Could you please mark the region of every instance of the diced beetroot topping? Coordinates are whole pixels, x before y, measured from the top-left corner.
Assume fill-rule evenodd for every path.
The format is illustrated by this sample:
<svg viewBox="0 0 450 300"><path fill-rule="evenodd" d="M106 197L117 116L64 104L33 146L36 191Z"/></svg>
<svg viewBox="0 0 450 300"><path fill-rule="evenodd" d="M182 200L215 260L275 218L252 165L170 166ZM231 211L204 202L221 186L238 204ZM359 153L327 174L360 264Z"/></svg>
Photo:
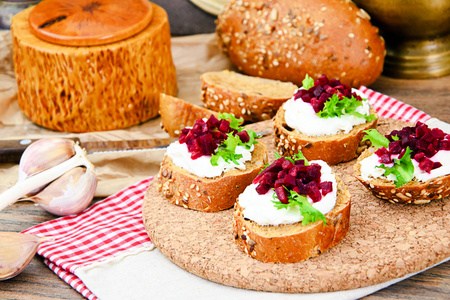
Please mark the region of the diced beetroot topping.
<svg viewBox="0 0 450 300"><path fill-rule="evenodd" d="M252 182L257 185L256 190L259 194L264 194L273 187L278 198L281 202L286 204L288 202L282 202L288 199L288 194L287 190L292 190L302 195L307 195L315 202L320 201L324 196L332 191L332 186L331 182L320 182L321 172L321 166L318 164L312 164L305 167L303 160L298 160L293 163L289 160L283 157L276 160L262 171Z"/></svg>
<svg viewBox="0 0 450 300"><path fill-rule="evenodd" d="M332 192L332 182L328 181L325 181L320 183L320 187L322 191L323 196L327 195L328 193Z"/></svg>
<svg viewBox="0 0 450 300"><path fill-rule="evenodd" d="M392 154L400 154L398 158L401 158L405 152L407 147L409 147L411 151L411 158L416 160L419 164L419 168L424 171L429 173L433 169L440 167L440 163L431 161L429 158L433 157L439 150L450 150L450 135L437 128L431 129L424 123L419 122L413 127L405 127L400 130L395 130L386 136L390 142L389 149L384 148L380 148L375 152L380 158L379 162L386 163L392 162L391 157Z"/></svg>
<svg viewBox="0 0 450 300"><path fill-rule="evenodd" d="M332 97L333 94L337 94L341 100L345 97L349 98L353 95L357 100L362 101L362 99L360 96L353 92L351 87L341 83L338 79L333 79L329 80L326 75L323 75L314 82L314 86L308 89L301 89L297 91L294 95L294 100L301 98L303 101L311 104L315 112L317 113L323 109L327 100Z"/></svg>
<svg viewBox="0 0 450 300"><path fill-rule="evenodd" d="M220 120L213 115L205 122L202 118L196 121L192 128L186 128L182 129L179 139L180 144L186 143L188 150L191 154L191 158L195 159L204 155L211 155L215 153L215 151L222 142L227 139L227 134L230 133L236 134L243 143L249 142L249 136L246 130L237 133L235 129L230 128L230 122L224 119Z"/></svg>
<svg viewBox="0 0 450 300"><path fill-rule="evenodd" d="M238 133L237 134L237 135L243 143L245 143L249 142L250 138L248 133L245 129L244 131L242 131Z"/></svg>
<svg viewBox="0 0 450 300"><path fill-rule="evenodd" d="M284 188L283 186L280 186L275 188L275 192L280 202L284 204L288 204L288 197L287 192Z"/></svg>
<svg viewBox="0 0 450 300"><path fill-rule="evenodd" d="M434 163L430 160L430 159L426 158L421 162L420 161L419 166L422 170L428 172L426 173L430 173L430 172L433 168Z"/></svg>

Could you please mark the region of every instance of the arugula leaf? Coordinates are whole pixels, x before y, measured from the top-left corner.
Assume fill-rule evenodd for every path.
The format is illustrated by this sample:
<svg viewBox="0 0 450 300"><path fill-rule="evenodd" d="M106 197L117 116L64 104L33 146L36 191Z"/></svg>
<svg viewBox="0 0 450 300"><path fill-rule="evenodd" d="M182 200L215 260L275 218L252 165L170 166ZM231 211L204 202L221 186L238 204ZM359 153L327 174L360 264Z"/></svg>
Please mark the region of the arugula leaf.
<svg viewBox="0 0 450 300"><path fill-rule="evenodd" d="M402 158L393 160L394 164L392 167L387 167L383 164L377 167L385 170L385 176L392 174L396 175L396 179L394 182L397 188L402 186L408 182L411 181L414 175L414 166L411 159L410 153L412 152L408 146Z"/></svg>
<svg viewBox="0 0 450 300"><path fill-rule="evenodd" d="M371 141L372 145L378 149L383 147L387 149L389 148L389 140L375 129L369 129L362 131L367 134L363 137L362 141L369 140Z"/></svg>
<svg viewBox="0 0 450 300"><path fill-rule="evenodd" d="M316 114L321 118L339 117L345 114L353 115L362 118L366 119L366 121L372 121L375 117L375 115L365 115L358 112L355 110L360 106L362 106L362 102L357 99L352 94L351 98L346 97L340 98L337 94L333 94L324 104L324 108Z"/></svg>
<svg viewBox="0 0 450 300"><path fill-rule="evenodd" d="M303 81L302 82L303 87L304 89L308 89L314 86L314 80L310 77L309 76L307 73Z"/></svg>
<svg viewBox="0 0 450 300"><path fill-rule="evenodd" d="M239 133L241 131L245 128L241 127L241 125L244 121L244 119L237 119L236 117L229 113L219 113L219 115L218 119L220 120L224 119L229 121L230 123L230 127L234 129L238 130Z"/></svg>
<svg viewBox="0 0 450 300"><path fill-rule="evenodd" d="M278 199L275 192L273 195L274 201L272 201L277 209L287 209L293 206L298 206L303 217L302 224L304 226L322 219L324 227L326 223L326 219L324 215L310 204L305 195L301 195L296 192L291 190L289 193L288 198L289 202L286 204L281 203Z"/></svg>

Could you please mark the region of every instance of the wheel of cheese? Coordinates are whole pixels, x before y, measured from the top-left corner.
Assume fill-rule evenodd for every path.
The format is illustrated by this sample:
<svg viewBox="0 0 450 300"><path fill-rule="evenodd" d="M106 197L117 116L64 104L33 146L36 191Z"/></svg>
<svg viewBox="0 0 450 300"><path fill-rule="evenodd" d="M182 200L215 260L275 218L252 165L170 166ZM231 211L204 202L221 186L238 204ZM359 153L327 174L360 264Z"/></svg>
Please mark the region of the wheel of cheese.
<svg viewBox="0 0 450 300"><path fill-rule="evenodd" d="M176 74L171 54L170 31L167 13L160 7L152 3L152 15L150 23L139 32L122 40L103 45L85 46L70 46L57 44L42 40L33 33L29 24L29 15L35 7L31 7L13 16L11 30L13 40L13 56L18 88L18 104L23 113L38 125L59 131L82 132L111 130L125 128L148 120L158 115L159 93L175 95L177 90Z"/></svg>

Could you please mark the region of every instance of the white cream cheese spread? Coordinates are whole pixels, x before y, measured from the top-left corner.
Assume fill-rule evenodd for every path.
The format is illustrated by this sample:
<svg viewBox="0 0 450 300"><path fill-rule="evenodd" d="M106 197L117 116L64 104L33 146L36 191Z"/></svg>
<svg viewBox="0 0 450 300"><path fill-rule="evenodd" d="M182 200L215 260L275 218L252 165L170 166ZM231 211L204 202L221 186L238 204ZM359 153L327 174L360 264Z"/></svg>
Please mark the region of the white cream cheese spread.
<svg viewBox="0 0 450 300"><path fill-rule="evenodd" d="M323 136L336 134L342 132L347 133L351 131L354 126L366 123L366 119L352 115L342 115L341 117L321 118L317 116L311 104L306 102L299 98L295 101L293 97L284 103L285 115L286 124L290 127L297 130L302 133L309 136ZM356 110L365 116L370 114L370 106L368 101L364 100L361 107L360 105ZM361 92L355 89L352 89L352 92L354 92L366 100L366 96Z"/></svg>
<svg viewBox="0 0 450 300"><path fill-rule="evenodd" d="M442 166L438 168L432 170L428 173L424 171L419 168L419 164L416 160L412 159L412 162L414 166L414 175L413 180L424 182L438 177L443 176L450 174L450 151L442 150L429 159L434 162L440 162ZM380 157L379 158L374 152L372 155L364 159L360 162L361 166L361 176L364 180L369 181L375 178L380 178L395 181L397 177L393 174L389 174L387 177L385 175L384 177L385 169L375 167L382 165L379 161ZM398 155L392 155L392 158L398 158ZM384 164L388 167L390 167L394 164Z"/></svg>
<svg viewBox="0 0 450 300"><path fill-rule="evenodd" d="M231 161L227 164L222 157L219 158L217 167L210 164L211 156L202 156L194 160L191 158L191 154L188 150L186 143L181 144L177 141L169 145L166 155L170 157L175 165L184 169L190 173L205 178L211 178L219 176L225 172L233 169L246 170L245 162L251 161L252 156L252 152L254 149L254 144L248 150L243 146L237 146L235 154L242 154L241 158L237 160L238 165Z"/></svg>
<svg viewBox="0 0 450 300"><path fill-rule="evenodd" d="M239 204L243 209L243 214L244 218L249 219L261 225L271 225L275 226L283 224L292 224L304 220L298 206L294 206L287 209L277 209L272 201L274 200L273 196L274 192L273 188L263 195L258 194L255 189L257 185L255 184L250 184L238 198ZM308 197L307 198L314 208L318 210L324 215L333 209L336 203L337 193L337 184L335 176L332 172L331 168L324 162L320 160L312 160L311 164L315 163L321 165L321 181L332 181L333 191L327 194L321 200L315 203Z"/></svg>

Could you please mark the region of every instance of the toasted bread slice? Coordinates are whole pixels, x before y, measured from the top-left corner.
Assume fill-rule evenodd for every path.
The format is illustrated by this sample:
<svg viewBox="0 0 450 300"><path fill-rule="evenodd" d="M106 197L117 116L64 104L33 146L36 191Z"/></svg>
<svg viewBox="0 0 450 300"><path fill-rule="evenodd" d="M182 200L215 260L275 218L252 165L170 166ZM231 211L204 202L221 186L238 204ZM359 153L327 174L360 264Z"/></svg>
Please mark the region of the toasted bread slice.
<svg viewBox="0 0 450 300"><path fill-rule="evenodd" d="M338 185L336 205L329 213L325 214L326 220L326 225L324 225L322 220L303 226L301 222L293 224L289 224L274 226L262 226L253 221L244 218L243 214L243 210L238 201L236 202L233 223L235 238L235 242L249 255L263 262L276 262L289 263L298 262L320 254L341 241L346 235L349 229L349 225L351 202L351 197L349 191L340 178L336 176Z"/></svg>
<svg viewBox="0 0 450 300"><path fill-rule="evenodd" d="M173 164L172 159L166 155L161 165L161 169L157 176L158 187L164 197L168 199L173 204L196 210L208 212L215 212L233 207L238 196L252 181L257 175L268 161L266 146L262 143L257 143L252 153L252 160L245 163L247 169L243 170L230 170L215 178L201 178Z"/></svg>
<svg viewBox="0 0 450 300"><path fill-rule="evenodd" d="M219 72L212 72L204 73L201 77L202 83L201 90L201 98L207 108L216 111L224 111L232 114L237 118L242 118L247 122L254 122L271 119L275 114L279 107L286 101L291 98L298 87L291 83L239 74L239 73L226 70Z"/></svg>
<svg viewBox="0 0 450 300"><path fill-rule="evenodd" d="M423 182L413 180L398 188L396 188L394 182L379 178L374 179L369 181L365 180L361 177L361 161L374 153L374 148L369 148L363 152L354 165L354 170L355 176L367 189L371 191L374 196L392 203L415 204L425 204L431 202L432 200L445 198L450 195L450 174Z"/></svg>
<svg viewBox="0 0 450 300"><path fill-rule="evenodd" d="M183 128L193 125L197 119L208 118L213 114L217 117L219 113L193 104L176 97L160 93L159 110L163 129L171 136L174 137L178 136Z"/></svg>
<svg viewBox="0 0 450 300"><path fill-rule="evenodd" d="M275 131L275 144L278 152L284 156L292 156L300 150L308 160L322 160L326 162L330 165L334 165L343 162L349 161L355 158L368 148L371 142L361 141L364 135L363 131L372 128L376 128L378 119L378 115L374 109L369 110L371 114L375 114L377 118L371 121L360 125L354 126L352 130L348 133L340 133L332 135L312 137L292 129L287 126L285 119L285 110L282 106L277 113L274 119L273 124Z"/></svg>

